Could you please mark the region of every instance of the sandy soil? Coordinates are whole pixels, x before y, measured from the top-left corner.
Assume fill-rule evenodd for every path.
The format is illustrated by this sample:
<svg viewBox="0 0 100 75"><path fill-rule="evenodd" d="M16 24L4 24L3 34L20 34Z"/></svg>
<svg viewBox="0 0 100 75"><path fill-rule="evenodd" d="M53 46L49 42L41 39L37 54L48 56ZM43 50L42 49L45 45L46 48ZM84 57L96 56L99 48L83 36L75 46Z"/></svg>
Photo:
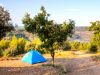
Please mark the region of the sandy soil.
<svg viewBox="0 0 100 75"><path fill-rule="evenodd" d="M49 66L47 65L51 63L51 58L49 58L48 57L47 62L43 63L39 63L39 64L32 65L25 63L22 62L21 59L17 59L17 60L15 59L11 60L7 59L9 60L0 60L0 75L100 75L100 63L98 63L92 60L93 59L89 56L85 57L79 58L55 58L55 61L56 65L60 65L62 67L57 67L55 68L51 66ZM63 70L64 70L64 72L59 72ZM63 69L60 68L63 67Z"/></svg>

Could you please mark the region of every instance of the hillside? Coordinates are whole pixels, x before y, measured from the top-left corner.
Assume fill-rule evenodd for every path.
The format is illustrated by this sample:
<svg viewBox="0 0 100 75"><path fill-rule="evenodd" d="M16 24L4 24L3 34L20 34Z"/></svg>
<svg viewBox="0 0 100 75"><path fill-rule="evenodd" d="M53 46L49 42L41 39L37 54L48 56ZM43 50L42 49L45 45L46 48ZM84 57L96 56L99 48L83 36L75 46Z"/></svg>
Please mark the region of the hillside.
<svg viewBox="0 0 100 75"><path fill-rule="evenodd" d="M73 37L68 40L73 41L85 42L89 42L90 41L92 36L93 36L93 32L89 31L88 32L88 27L87 27L83 26L85 27L75 27L75 32L73 36L71 36Z"/></svg>
<svg viewBox="0 0 100 75"><path fill-rule="evenodd" d="M80 26L82 27L75 27L75 31L73 36L71 37L73 38L69 38L69 41L74 41L85 42L89 42L90 41L92 36L93 36L93 32L89 31L88 32L88 27L84 27ZM13 36L11 35L16 34L18 38L19 37L24 37L24 38L29 40L32 41L36 36L37 35L33 35L30 33L26 32L23 26L19 26L21 27L16 28L16 31L9 35Z"/></svg>

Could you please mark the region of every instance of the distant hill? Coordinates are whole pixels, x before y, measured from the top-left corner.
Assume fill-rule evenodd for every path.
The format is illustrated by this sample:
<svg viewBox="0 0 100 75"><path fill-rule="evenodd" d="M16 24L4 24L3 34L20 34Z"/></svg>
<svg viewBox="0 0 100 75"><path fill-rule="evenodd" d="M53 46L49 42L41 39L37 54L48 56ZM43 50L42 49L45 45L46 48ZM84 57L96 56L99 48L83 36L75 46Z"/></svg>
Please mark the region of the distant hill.
<svg viewBox="0 0 100 75"><path fill-rule="evenodd" d="M78 26L74 28L76 29L74 30L79 31L87 31L88 30L88 26ZM24 26L18 26L17 30L18 29L21 30L25 30Z"/></svg>
<svg viewBox="0 0 100 75"><path fill-rule="evenodd" d="M75 27L75 32L72 38L68 39L71 41L75 41L84 42L89 42L90 41L92 36L93 36L93 32L89 31L88 32L88 27L84 26L79 26L81 27Z"/></svg>
<svg viewBox="0 0 100 75"><path fill-rule="evenodd" d="M75 27L75 31L72 37L72 38L67 39L70 41L74 41L85 42L89 42L90 41L92 36L93 36L93 32L89 31L88 32L88 27L84 26L78 26L80 27ZM32 35L31 33L26 32L23 26L20 26L16 28L16 32L13 33L15 34L16 33L18 37L24 37L26 40L26 38L30 40L31 42L35 37L36 39L36 35Z"/></svg>
<svg viewBox="0 0 100 75"><path fill-rule="evenodd" d="M88 31L88 26L77 26L76 28L75 26L75 31Z"/></svg>

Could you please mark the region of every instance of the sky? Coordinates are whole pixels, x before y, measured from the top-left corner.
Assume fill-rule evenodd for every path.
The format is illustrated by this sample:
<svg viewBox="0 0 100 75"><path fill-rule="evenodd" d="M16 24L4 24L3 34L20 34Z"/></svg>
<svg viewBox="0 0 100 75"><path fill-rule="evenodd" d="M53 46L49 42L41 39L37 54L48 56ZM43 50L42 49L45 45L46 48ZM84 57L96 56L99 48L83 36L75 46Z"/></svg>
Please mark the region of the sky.
<svg viewBox="0 0 100 75"><path fill-rule="evenodd" d="M63 21L70 19L74 20L76 24L76 26L90 26L90 22L97 21L95 20L100 20L100 0L0 0L0 6L3 6L5 9L6 11L7 9L10 14L10 16L12 20L13 24L18 24L19 26L23 26L22 22L22 18L23 18L26 12L28 12L33 18L39 11L41 6L44 6L47 12L51 15L50 18L51 19L55 20L55 22L59 23L63 23Z"/></svg>

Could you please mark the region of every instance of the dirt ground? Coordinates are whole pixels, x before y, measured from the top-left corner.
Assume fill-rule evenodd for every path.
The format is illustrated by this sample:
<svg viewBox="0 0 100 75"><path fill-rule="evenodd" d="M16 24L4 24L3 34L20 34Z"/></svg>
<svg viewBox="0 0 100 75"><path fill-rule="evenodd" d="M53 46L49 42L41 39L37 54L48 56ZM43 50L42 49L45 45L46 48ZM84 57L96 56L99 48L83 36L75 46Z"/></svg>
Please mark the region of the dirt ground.
<svg viewBox="0 0 100 75"><path fill-rule="evenodd" d="M21 60L21 58L17 59L8 60L10 59L3 60L0 60L0 75L100 75L100 63L95 61L92 61L94 60L90 57L92 56L85 56L87 57L75 58L55 58L55 65L57 66L53 67L50 65L51 61L51 58L47 58L47 62L43 63L36 64L32 65L25 63L24 64ZM86 55L85 53L84 56Z"/></svg>

